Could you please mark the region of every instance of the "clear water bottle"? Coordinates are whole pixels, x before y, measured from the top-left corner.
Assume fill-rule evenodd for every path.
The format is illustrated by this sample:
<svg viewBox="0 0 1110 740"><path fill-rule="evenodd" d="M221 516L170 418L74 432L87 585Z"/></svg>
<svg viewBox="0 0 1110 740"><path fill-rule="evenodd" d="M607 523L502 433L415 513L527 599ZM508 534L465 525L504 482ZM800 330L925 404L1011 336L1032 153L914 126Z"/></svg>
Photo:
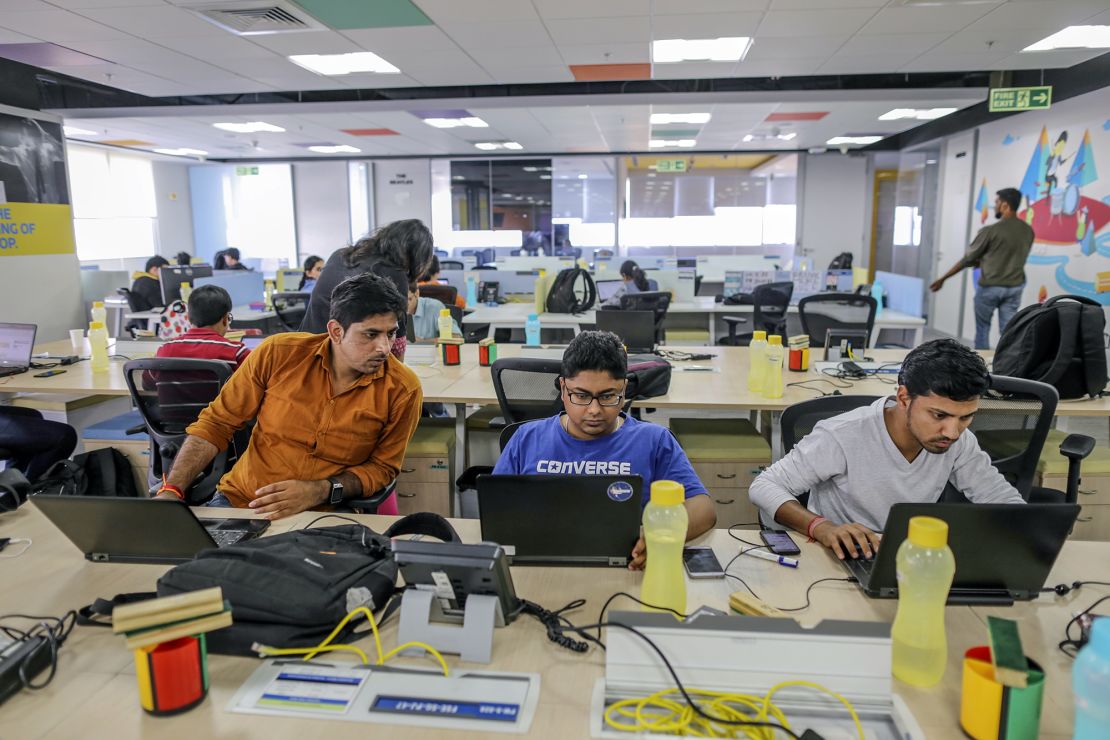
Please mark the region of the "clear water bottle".
<svg viewBox="0 0 1110 740"><path fill-rule="evenodd" d="M652 483L649 503L644 510L642 522L647 556L640 600L657 607L665 607L686 614L686 583L682 555L688 527L688 516L684 506L685 494L683 485L675 481L657 480ZM644 610L654 611L649 607L645 606Z"/></svg>
<svg viewBox="0 0 1110 740"><path fill-rule="evenodd" d="M748 389L753 392L762 392L765 373L765 351L767 344L765 331L753 331L752 340L749 346L749 360Z"/></svg>
<svg viewBox="0 0 1110 740"><path fill-rule="evenodd" d="M541 330L541 323L537 313L530 313L525 324L526 345L538 346L540 344Z"/></svg>
<svg viewBox="0 0 1110 740"><path fill-rule="evenodd" d="M955 571L955 559L947 544L948 524L934 517L917 516L910 519L907 539L900 545L896 557L896 573L899 591L897 612L892 628L892 671L895 678L914 686L929 687L939 683L944 674L947 661L947 646L945 626L945 606Z"/></svg>
<svg viewBox="0 0 1110 740"><path fill-rule="evenodd" d="M1093 622L1088 643L1081 649L1074 663L1072 679L1076 708L1073 740L1093 740L1110 738L1110 618L1098 617Z"/></svg>
<svg viewBox="0 0 1110 740"><path fill-rule="evenodd" d="M771 335L767 341L767 346L764 351L766 360L764 364L765 372L763 379L763 397L770 399L782 398L783 394L783 372L784 350L781 335Z"/></svg>
<svg viewBox="0 0 1110 740"><path fill-rule="evenodd" d="M93 372L100 372L107 371L109 367L108 346L108 335L103 322L94 321L89 324L88 339L91 349L90 365Z"/></svg>

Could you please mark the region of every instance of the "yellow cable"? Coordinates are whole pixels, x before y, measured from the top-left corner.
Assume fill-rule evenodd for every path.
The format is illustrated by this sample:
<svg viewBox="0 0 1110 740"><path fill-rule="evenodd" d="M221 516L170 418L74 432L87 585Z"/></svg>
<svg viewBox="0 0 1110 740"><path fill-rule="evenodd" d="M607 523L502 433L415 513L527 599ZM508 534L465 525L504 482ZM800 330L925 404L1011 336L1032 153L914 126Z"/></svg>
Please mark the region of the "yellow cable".
<svg viewBox="0 0 1110 740"><path fill-rule="evenodd" d="M313 654L326 651L348 651L356 653L360 658L363 664L369 664L370 660L363 650L355 646L342 644L336 644L313 648L275 648L267 646L258 646L257 651L260 655L267 656L296 655L304 655L314 650Z"/></svg>
<svg viewBox="0 0 1110 740"><path fill-rule="evenodd" d="M429 653L439 664L445 677L449 675L448 667L444 658L436 649L425 643L416 641L411 641L399 646L382 657L379 664L383 664L390 659L409 647L418 647L423 649Z"/></svg>

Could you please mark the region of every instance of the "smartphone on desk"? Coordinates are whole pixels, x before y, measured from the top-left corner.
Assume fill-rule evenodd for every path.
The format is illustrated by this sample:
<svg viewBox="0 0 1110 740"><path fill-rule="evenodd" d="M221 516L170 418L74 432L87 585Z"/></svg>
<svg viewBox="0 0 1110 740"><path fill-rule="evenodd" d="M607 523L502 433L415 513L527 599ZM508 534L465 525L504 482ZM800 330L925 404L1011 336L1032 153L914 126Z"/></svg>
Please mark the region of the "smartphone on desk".
<svg viewBox="0 0 1110 740"><path fill-rule="evenodd" d="M787 532L783 530L768 530L760 532L760 536L763 541L771 552L777 555L790 556L799 555L801 551L799 547L793 540Z"/></svg>
<svg viewBox="0 0 1110 740"><path fill-rule="evenodd" d="M689 578L723 578L725 574L723 569L710 546L693 546L683 548L683 559Z"/></svg>

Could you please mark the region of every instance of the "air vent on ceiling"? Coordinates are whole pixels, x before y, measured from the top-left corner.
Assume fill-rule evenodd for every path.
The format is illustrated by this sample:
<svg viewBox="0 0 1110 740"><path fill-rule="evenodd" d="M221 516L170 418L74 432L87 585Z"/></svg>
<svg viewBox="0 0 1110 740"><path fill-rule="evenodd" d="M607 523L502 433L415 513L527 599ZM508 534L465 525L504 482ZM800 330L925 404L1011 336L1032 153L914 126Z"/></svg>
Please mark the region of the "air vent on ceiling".
<svg viewBox="0 0 1110 740"><path fill-rule="evenodd" d="M188 8L208 21L234 34L243 36L297 32L315 30L327 30L325 26L294 5L280 0L264 0L260 2L236 2L232 0L225 3Z"/></svg>

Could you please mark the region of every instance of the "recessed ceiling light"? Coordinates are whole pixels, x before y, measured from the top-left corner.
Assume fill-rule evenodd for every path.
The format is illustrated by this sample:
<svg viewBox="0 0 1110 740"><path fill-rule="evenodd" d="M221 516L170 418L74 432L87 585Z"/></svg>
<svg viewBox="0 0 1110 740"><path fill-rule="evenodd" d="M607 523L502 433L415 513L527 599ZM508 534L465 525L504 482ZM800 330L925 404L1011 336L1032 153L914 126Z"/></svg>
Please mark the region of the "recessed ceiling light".
<svg viewBox="0 0 1110 740"><path fill-rule="evenodd" d="M524 166L523 168L522 166L522 171L527 172L538 172L540 168L533 166Z"/></svg>
<svg viewBox="0 0 1110 740"><path fill-rule="evenodd" d="M940 107L942 108L920 109L900 108L894 109L881 115L878 120L900 120L905 119L928 120L933 120L955 112L958 108L950 107Z"/></svg>
<svg viewBox="0 0 1110 740"><path fill-rule="evenodd" d="M475 147L484 151L490 151L499 149L520 150L524 148L522 145L514 141L507 141L505 142L478 142L474 144Z"/></svg>
<svg viewBox="0 0 1110 740"><path fill-rule="evenodd" d="M64 135L68 137L73 136L94 136L98 135L98 132L84 129L72 126L63 126Z"/></svg>
<svg viewBox="0 0 1110 740"><path fill-rule="evenodd" d="M1046 51L1062 49L1087 49L1110 48L1110 25L1079 25L1069 26L1023 49L1022 52L1029 52Z"/></svg>
<svg viewBox="0 0 1110 740"><path fill-rule="evenodd" d="M650 117L650 123L655 125L668 124L703 124L708 122L711 118L711 113L679 113L675 114L667 113L653 113Z"/></svg>
<svg viewBox="0 0 1110 740"><path fill-rule="evenodd" d="M755 137L751 134L748 134L743 137L742 141L746 143L753 141Z"/></svg>
<svg viewBox="0 0 1110 740"><path fill-rule="evenodd" d="M517 142L513 141L508 141L503 144L503 148L510 150L522 150L524 147Z"/></svg>
<svg viewBox="0 0 1110 740"><path fill-rule="evenodd" d="M477 117L467 117L463 118L429 118L421 119L427 124L439 128L474 127L481 128L488 127L489 124Z"/></svg>
<svg viewBox="0 0 1110 740"><path fill-rule="evenodd" d="M157 148L152 151L160 154L174 156L204 156L208 154L208 152L203 150L188 148L178 148L174 149L170 148Z"/></svg>
<svg viewBox="0 0 1110 740"><path fill-rule="evenodd" d="M876 136L865 135L863 136L840 136L829 139L826 144L830 146L851 145L867 145L875 143L882 140L883 136Z"/></svg>
<svg viewBox="0 0 1110 740"><path fill-rule="evenodd" d="M667 147L690 148L696 146L696 140L692 139L679 139L675 140L655 139L651 139L649 142L649 148L663 148Z"/></svg>
<svg viewBox="0 0 1110 740"><path fill-rule="evenodd" d="M309 150L318 153L328 154L347 153L361 153L360 149L347 145L315 145L307 147Z"/></svg>
<svg viewBox="0 0 1110 740"><path fill-rule="evenodd" d="M657 63L673 63L687 61L741 61L751 46L751 37L724 37L712 39L673 39L657 40L652 42L652 62Z"/></svg>
<svg viewBox="0 0 1110 740"><path fill-rule="evenodd" d="M284 132L285 128L259 121L244 123L214 123L213 126L219 129L236 133Z"/></svg>
<svg viewBox="0 0 1110 740"><path fill-rule="evenodd" d="M578 175L578 179L583 180L589 179L588 178L588 174L584 173Z"/></svg>
<svg viewBox="0 0 1110 740"><path fill-rule="evenodd" d="M549 174L541 174L538 179L545 180L551 180L552 178L553 177Z"/></svg>
<svg viewBox="0 0 1110 740"><path fill-rule="evenodd" d="M789 141L793 139L797 136L797 132L791 132L787 133L781 133L776 135L776 138L781 139L779 140Z"/></svg>
<svg viewBox="0 0 1110 740"><path fill-rule="evenodd" d="M372 52L354 52L356 53L294 55L287 57L290 61L315 73L327 76L335 76L358 73L400 74L399 68Z"/></svg>

